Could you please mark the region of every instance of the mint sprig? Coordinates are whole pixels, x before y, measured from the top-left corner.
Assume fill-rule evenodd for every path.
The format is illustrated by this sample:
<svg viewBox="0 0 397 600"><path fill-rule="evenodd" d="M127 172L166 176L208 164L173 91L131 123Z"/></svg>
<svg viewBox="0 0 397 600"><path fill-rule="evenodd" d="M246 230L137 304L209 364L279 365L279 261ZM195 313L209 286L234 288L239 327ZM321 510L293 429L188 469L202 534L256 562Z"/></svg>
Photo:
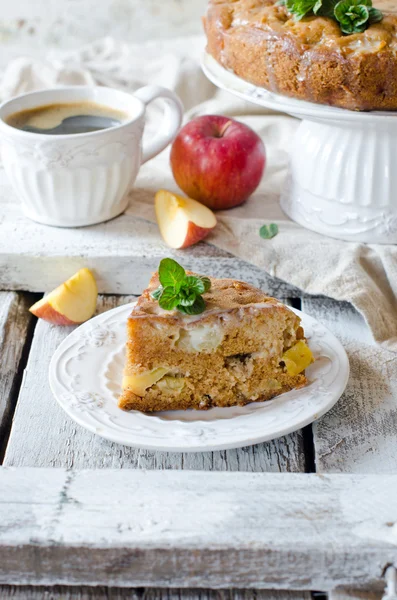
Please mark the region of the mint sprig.
<svg viewBox="0 0 397 600"><path fill-rule="evenodd" d="M286 0L281 4L284 4L289 12L293 14L297 20L303 19L302 18L312 12L315 6L318 2L318 0Z"/></svg>
<svg viewBox="0 0 397 600"><path fill-rule="evenodd" d="M372 0L280 0L280 3L285 6L290 13L294 15L297 20L299 20L306 16L313 15L327 17L337 21L343 33L349 35L355 33L361 33L367 29L371 24L379 22L383 19L383 13L372 6Z"/></svg>
<svg viewBox="0 0 397 600"><path fill-rule="evenodd" d="M372 0L341 0L336 5L334 10L335 18L339 21L342 32L346 34L357 33L365 31L370 24L378 22L382 20L383 16L382 12L372 6Z"/></svg>
<svg viewBox="0 0 397 600"><path fill-rule="evenodd" d="M369 11L367 6L360 0L343 0L337 4L334 10L335 17L336 17L340 24L341 29L344 33L349 34L357 32L362 32L367 28L367 24L369 20Z"/></svg>
<svg viewBox="0 0 397 600"><path fill-rule="evenodd" d="M201 295L210 289L211 283L208 277L195 276L186 274L185 269L174 260L169 258L161 260L158 271L159 273L160 286L151 293L151 297L155 300L159 302L160 307L170 311L176 309L185 314L192 315L202 313L205 309L205 302Z"/></svg>

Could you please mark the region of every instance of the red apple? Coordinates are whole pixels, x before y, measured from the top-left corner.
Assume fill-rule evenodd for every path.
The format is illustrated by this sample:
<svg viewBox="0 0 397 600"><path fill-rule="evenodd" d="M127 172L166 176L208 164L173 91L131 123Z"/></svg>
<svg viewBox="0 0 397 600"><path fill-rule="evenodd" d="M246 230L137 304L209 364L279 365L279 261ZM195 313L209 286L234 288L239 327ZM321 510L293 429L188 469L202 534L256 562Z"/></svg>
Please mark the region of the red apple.
<svg viewBox="0 0 397 600"><path fill-rule="evenodd" d="M264 144L258 135L250 128L244 124L228 117L217 115L206 115L195 118L183 127L172 144L170 159L172 171L176 182L187 195L213 209L225 209L239 205L246 201L260 183L264 170L266 158Z"/></svg>
<svg viewBox="0 0 397 600"><path fill-rule="evenodd" d="M81 269L73 276L31 307L30 310L34 315L51 323L59 325L74 325L82 323L92 317L95 312L97 299L97 287L95 279L91 271L86 268Z"/></svg>
<svg viewBox="0 0 397 600"><path fill-rule="evenodd" d="M160 231L163 238L167 245L175 249L185 248L196 243L206 237L216 224L216 218L213 212L207 207L192 199L183 197L165 190L159 190L155 197L155 206L156 216Z"/></svg>

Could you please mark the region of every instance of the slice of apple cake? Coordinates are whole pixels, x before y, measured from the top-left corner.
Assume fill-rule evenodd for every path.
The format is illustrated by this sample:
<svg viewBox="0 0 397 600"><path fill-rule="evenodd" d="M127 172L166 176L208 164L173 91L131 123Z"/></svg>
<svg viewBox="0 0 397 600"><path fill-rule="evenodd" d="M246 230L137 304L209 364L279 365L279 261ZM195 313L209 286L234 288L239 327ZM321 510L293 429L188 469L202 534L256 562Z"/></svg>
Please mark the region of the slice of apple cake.
<svg viewBox="0 0 397 600"><path fill-rule="evenodd" d="M206 409L216 406L223 407L267 400L292 389L304 386L308 382L303 371L313 360L312 353L306 343L299 317L285 305L249 284L231 279L213 279L187 272L172 259L164 259L134 308L128 320L128 334L125 370L119 406L124 410L157 411L175 409Z"/></svg>

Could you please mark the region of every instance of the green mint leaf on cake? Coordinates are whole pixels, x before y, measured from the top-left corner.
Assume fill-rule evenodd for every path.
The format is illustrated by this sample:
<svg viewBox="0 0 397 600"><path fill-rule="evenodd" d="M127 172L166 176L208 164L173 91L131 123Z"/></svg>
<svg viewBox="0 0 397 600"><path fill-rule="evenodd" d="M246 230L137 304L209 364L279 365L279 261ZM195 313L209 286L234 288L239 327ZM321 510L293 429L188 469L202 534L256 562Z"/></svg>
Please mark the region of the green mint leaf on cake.
<svg viewBox="0 0 397 600"><path fill-rule="evenodd" d="M165 310L171 310L175 309L178 305L180 301L179 293L177 292L175 288L169 287L165 287L159 299L159 306Z"/></svg>
<svg viewBox="0 0 397 600"><path fill-rule="evenodd" d="M288 11L294 14L297 20L301 19L305 16L312 11L318 0L285 0L285 5Z"/></svg>
<svg viewBox="0 0 397 600"><path fill-rule="evenodd" d="M320 16L335 19L334 11L335 7L339 0L318 0L314 6L313 11L316 16Z"/></svg>
<svg viewBox="0 0 397 600"><path fill-rule="evenodd" d="M363 31L367 28L369 19L369 7L371 7L372 2L369 0L342 0L335 6L334 13L336 18L340 24L342 32L348 34L364 32Z"/></svg>
<svg viewBox="0 0 397 600"><path fill-rule="evenodd" d="M308 16L315 16L331 18L339 24L342 33L349 35L356 33L361 33L367 29L370 25L380 22L383 18L382 12L372 6L372 0L280 0L280 4L285 6L288 11L298 20Z"/></svg>
<svg viewBox="0 0 397 600"><path fill-rule="evenodd" d="M186 276L185 282L188 287L193 290L198 294L202 294L206 292L210 289L211 285L209 278L205 277L193 276Z"/></svg>
<svg viewBox="0 0 397 600"><path fill-rule="evenodd" d="M277 224L273 223L272 223L268 225L266 224L264 225L260 228L259 233L260 237L264 239L270 239L277 235L279 230Z"/></svg>
<svg viewBox="0 0 397 600"><path fill-rule="evenodd" d="M161 261L159 267L159 274L160 286L151 293L151 297L160 304L158 305L165 310L172 310L176 309L186 314L199 314L205 310L205 302L201 295L210 289L211 283L209 278L200 276L186 274L184 268L172 259L166 258Z"/></svg>
<svg viewBox="0 0 397 600"><path fill-rule="evenodd" d="M151 297L155 300L159 300L159 299L161 296L164 288L160 285L157 289L152 292L151 293Z"/></svg>
<svg viewBox="0 0 397 600"><path fill-rule="evenodd" d="M183 284L179 292L179 304L182 306L189 306L193 305L195 301L198 294L194 289L184 285Z"/></svg>
<svg viewBox="0 0 397 600"><path fill-rule="evenodd" d="M205 308L205 304L204 300L201 296L197 296L194 303L192 305L188 306L178 306L178 310L179 310L184 313L190 315L200 314L200 313L204 312Z"/></svg>
<svg viewBox="0 0 397 600"><path fill-rule="evenodd" d="M200 278L204 285L204 292L208 292L210 290L211 286L211 282L209 278L207 277L201 276Z"/></svg>
<svg viewBox="0 0 397 600"><path fill-rule="evenodd" d="M383 14L380 10L370 6L369 11L369 22L370 24L374 24L380 22L383 18Z"/></svg>
<svg viewBox="0 0 397 600"><path fill-rule="evenodd" d="M200 278L195 276L186 276L185 280L184 285L185 286L190 289L195 293L200 294L204 293L205 289L204 284Z"/></svg>
<svg viewBox="0 0 397 600"><path fill-rule="evenodd" d="M185 278L186 274L184 268L180 265L174 260L170 258L166 258L161 260L159 267L159 279L161 284L164 288L171 287L178 288Z"/></svg>

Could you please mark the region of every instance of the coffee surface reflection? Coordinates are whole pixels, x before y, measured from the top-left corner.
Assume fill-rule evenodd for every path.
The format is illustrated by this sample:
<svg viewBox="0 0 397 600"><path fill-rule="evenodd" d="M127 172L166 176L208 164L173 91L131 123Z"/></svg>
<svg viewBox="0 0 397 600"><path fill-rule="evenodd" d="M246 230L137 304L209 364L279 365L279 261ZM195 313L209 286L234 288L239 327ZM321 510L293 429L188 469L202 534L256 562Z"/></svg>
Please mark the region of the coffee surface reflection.
<svg viewBox="0 0 397 600"><path fill-rule="evenodd" d="M5 120L7 124L13 127L24 131L49 135L68 135L73 134L88 133L102 130L119 125L129 119L128 114L123 112L94 102L84 101L76 103L60 103L40 106L30 109L19 111L8 116Z"/></svg>

